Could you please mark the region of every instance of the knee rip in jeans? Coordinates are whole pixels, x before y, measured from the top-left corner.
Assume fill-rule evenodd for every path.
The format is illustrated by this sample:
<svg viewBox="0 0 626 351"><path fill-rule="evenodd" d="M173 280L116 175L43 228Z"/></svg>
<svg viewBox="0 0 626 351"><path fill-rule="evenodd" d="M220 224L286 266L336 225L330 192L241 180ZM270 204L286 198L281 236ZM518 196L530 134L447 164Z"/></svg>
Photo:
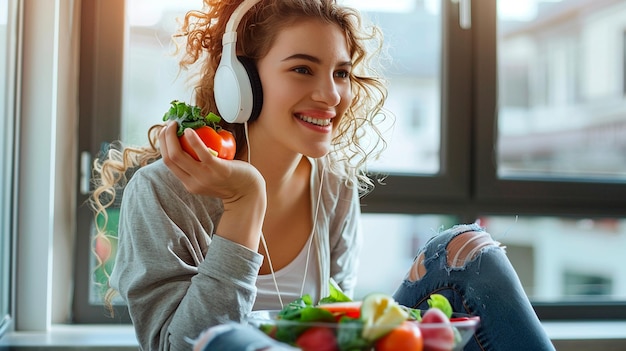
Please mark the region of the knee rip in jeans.
<svg viewBox="0 0 626 351"><path fill-rule="evenodd" d="M493 240L487 232L477 231L470 231L458 235L451 239L447 246L447 265L451 268L462 268L466 263L471 261L476 258L483 249L489 247L500 247L499 243ZM407 279L411 281L416 281L422 278L426 272L426 268L424 264L424 252L422 251L415 260L408 274Z"/></svg>

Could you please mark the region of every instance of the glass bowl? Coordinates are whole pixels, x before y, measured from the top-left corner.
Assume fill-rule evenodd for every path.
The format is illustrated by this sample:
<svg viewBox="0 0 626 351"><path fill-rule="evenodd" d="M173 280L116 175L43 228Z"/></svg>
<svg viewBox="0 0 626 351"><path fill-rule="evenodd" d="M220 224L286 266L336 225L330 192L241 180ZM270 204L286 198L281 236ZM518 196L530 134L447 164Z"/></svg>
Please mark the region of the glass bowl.
<svg viewBox="0 0 626 351"><path fill-rule="evenodd" d="M440 350L461 351L472 337L480 322L480 318L476 316L472 316L465 314L453 313L450 324L440 323L426 323L412 322L417 324L422 334L424 345L424 350ZM285 341L275 335L276 328L290 329L290 333L298 334L311 327L323 327L332 329L336 338L340 323L322 322L304 322L276 319L280 312L279 310L262 310L251 312L246 321L251 325L260 329L271 336L281 341ZM361 348L351 348L351 350L357 351L375 351L375 348L362 346ZM356 329L357 325L345 325L342 323L340 328L351 328Z"/></svg>

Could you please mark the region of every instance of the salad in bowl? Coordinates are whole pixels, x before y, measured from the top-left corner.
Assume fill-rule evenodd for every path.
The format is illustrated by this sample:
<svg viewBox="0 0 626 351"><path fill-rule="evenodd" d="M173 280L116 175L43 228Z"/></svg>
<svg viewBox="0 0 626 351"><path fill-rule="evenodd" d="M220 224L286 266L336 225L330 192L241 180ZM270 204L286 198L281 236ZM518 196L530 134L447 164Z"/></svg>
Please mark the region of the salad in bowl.
<svg viewBox="0 0 626 351"><path fill-rule="evenodd" d="M415 351L460 351L473 335L480 322L480 317L454 313L448 300L442 295L436 294L430 295L428 310L418 310L399 305L390 295L377 293L368 295L361 301L352 301L337 290L331 292L331 296L323 299L316 306L312 302L310 296L306 295L286 306L282 310L254 311L249 315L248 322L276 340L295 346L304 351L390 351L394 350Z"/></svg>

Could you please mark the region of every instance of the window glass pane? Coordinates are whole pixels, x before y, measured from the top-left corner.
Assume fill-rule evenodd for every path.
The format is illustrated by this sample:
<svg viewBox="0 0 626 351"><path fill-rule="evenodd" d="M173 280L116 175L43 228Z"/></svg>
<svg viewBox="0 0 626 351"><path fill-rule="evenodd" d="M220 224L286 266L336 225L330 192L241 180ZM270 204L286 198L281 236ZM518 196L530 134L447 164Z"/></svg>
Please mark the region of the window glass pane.
<svg viewBox="0 0 626 351"><path fill-rule="evenodd" d="M432 0L420 2L410 1L394 1L392 5L375 1L353 1L343 1L362 10L367 17L382 28L385 38L385 50L389 50L390 62L384 62L384 72L389 81L389 97L386 107L395 117L395 124L392 129L388 123L381 126L391 142L383 157L370 168L389 172L433 174L439 172L440 126L441 10L439 1ZM126 52L122 132L123 140L132 144L143 144L147 142L146 131L152 124L159 123L171 100L175 99L190 101L192 94L184 73L179 76L177 61L170 38L177 28L177 21L192 5L186 2L133 0L127 4L129 38Z"/></svg>
<svg viewBox="0 0 626 351"><path fill-rule="evenodd" d="M383 72L389 83L389 95L385 107L396 117L392 130L386 124L382 128L390 131L385 134L389 143L388 148L380 160L371 166L372 169L395 173L411 173L434 174L440 171L440 160L441 96L440 92L441 48L441 2L433 0L420 1L406 0L390 2L352 0L344 2L362 11L373 22L380 26L384 34L385 45L392 60L385 65Z"/></svg>
<svg viewBox="0 0 626 351"><path fill-rule="evenodd" d="M545 217L503 217L494 216L481 218L480 222L494 237L506 247L507 254L518 274L526 292L533 302L591 301L626 301L626 268L621 269L614 264L626 245L626 220L607 218L596 219ZM401 281L419 248L440 228L448 228L456 223L454 217L444 216L377 214L363 214L362 222L365 238L355 297L359 298L372 291L392 293ZM384 260L375 259L381 252L387 253Z"/></svg>
<svg viewBox="0 0 626 351"><path fill-rule="evenodd" d="M526 292L533 302L553 302L564 301L585 303L591 301L626 301L626 267L616 263L623 254L623 250L626 245L626 220L610 218L589 219L585 218L533 217L486 217L480 221L496 239L506 246L507 254L518 274Z"/></svg>
<svg viewBox="0 0 626 351"><path fill-rule="evenodd" d="M15 52L10 46L8 28L8 12L9 7L8 0L0 0L0 116L0 238L0 337L4 332L6 325L5 317L10 313L9 295L11 287L10 273L11 247L10 237L11 233L11 196L12 152L12 145L13 139L11 133L13 124L11 119L13 116L7 103L7 96L12 79L8 79L9 75L9 57Z"/></svg>
<svg viewBox="0 0 626 351"><path fill-rule="evenodd" d="M191 98L191 89L186 83L186 77L183 71L179 77L178 63L171 37L177 29L177 20L182 19L185 12L201 2L188 2L137 0L127 1L127 14L128 26L127 31L128 45L125 49L122 124L122 140L127 143L139 145L144 145L148 142L147 133L150 126L162 122L163 114L169 109L171 101L175 99L190 102Z"/></svg>
<svg viewBox="0 0 626 351"><path fill-rule="evenodd" d="M498 0L499 117L498 172L501 177L532 176L601 179L626 179L626 51L626 2L621 1L569 0Z"/></svg>
<svg viewBox="0 0 626 351"><path fill-rule="evenodd" d="M370 293L377 292L392 294L400 284L407 273L419 249L441 228L448 228L455 224L455 220L452 216L436 215L373 214L367 213L362 215L362 224L364 239L357 279L357 285L355 289L354 298L358 300ZM379 259L382 252L385 259Z"/></svg>

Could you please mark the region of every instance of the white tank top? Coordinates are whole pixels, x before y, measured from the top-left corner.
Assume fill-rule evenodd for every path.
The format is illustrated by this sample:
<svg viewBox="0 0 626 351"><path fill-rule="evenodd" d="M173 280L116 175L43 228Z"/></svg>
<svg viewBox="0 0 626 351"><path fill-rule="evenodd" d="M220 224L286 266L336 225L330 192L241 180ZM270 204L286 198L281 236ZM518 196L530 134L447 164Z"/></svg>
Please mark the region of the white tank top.
<svg viewBox="0 0 626 351"><path fill-rule="evenodd" d="M311 246L308 265L305 278L305 270L307 258L308 246L308 241L303 247L301 251L295 259L286 266L275 272L276 280L284 306L304 295L309 294L312 298L313 302L317 303L319 299L319 286L320 282L318 253L315 248L315 243ZM281 309L280 302L274 281L271 274L265 274L263 275L258 275L256 284L257 288L257 296L252 310L277 310ZM304 278L304 288L301 294L303 280Z"/></svg>

